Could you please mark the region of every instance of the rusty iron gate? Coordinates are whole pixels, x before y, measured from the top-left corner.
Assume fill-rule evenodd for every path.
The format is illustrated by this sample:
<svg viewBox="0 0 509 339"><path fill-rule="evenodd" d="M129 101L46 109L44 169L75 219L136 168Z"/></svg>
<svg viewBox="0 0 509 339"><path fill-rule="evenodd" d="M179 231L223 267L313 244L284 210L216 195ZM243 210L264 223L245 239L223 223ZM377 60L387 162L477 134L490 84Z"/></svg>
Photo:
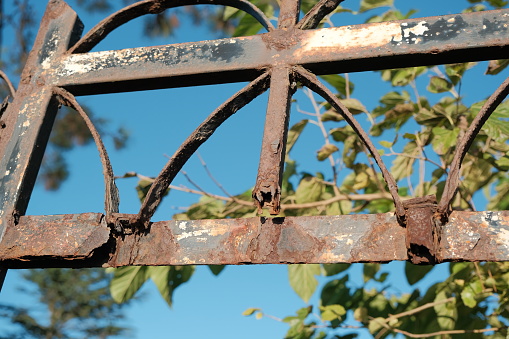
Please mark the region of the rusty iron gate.
<svg viewBox="0 0 509 339"><path fill-rule="evenodd" d="M509 9L369 24L316 29L321 20L335 9L342 0L321 0L301 19L298 0L282 0L277 27L257 8L246 0L144 0L127 7L107 18L82 37L82 25L74 11L62 0L50 0L34 45L22 74L18 90L0 109L0 268L67 267L114 267L132 265L243 264L387 262L394 260L410 260L415 263L436 263L444 261L504 261L509 259L509 212L457 212L449 209L458 185L461 162L473 139L489 116L508 94L509 80L505 81L488 100L458 144L440 202L431 196L403 201L398 194L397 186L366 133L348 110L316 75L508 58L509 52ZM290 102L297 82L317 93L331 104L356 132L379 166L394 202L395 213L356 215L180 221L151 222L151 218L169 184L190 156L226 119L263 92L270 90L258 175L252 198L259 209L268 208L273 216L279 213L281 176L284 160ZM98 133L74 96L242 81L250 82L213 112L177 150L155 180L138 214L123 214L118 212L118 193L109 159ZM105 183L105 213L29 216L25 213L57 110L60 105L71 106L83 116L96 142L101 158ZM115 28L137 17L179 6L198 4L231 6L247 12L266 28L267 33L245 37L98 52L88 52Z"/></svg>

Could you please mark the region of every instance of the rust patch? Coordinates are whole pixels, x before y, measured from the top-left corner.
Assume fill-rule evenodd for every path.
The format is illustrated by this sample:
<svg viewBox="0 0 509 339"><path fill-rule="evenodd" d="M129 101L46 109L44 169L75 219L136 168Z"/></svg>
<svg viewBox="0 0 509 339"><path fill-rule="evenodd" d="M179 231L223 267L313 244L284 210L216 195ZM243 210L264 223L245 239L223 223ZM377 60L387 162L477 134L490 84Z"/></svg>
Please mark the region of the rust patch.
<svg viewBox="0 0 509 339"><path fill-rule="evenodd" d="M414 264L433 264L437 263L438 240L439 236L435 223L434 215L437 209L437 204L436 197L432 195L415 198L408 200L403 203L405 209L406 241L406 248L407 246L410 261Z"/></svg>
<svg viewBox="0 0 509 339"><path fill-rule="evenodd" d="M287 50L296 45L300 42L301 30L293 28L287 30L279 29L275 30L270 33L264 34L261 35L262 41L264 42L268 49L279 51Z"/></svg>
<svg viewBox="0 0 509 339"><path fill-rule="evenodd" d="M405 244L405 229L398 224L395 217L387 218L387 214L378 214L369 232L358 240L350 252L351 258L350 262L371 262L375 260L377 262L386 262L394 260L406 260L407 256ZM374 215L366 215L367 219ZM362 217L360 215L355 217Z"/></svg>

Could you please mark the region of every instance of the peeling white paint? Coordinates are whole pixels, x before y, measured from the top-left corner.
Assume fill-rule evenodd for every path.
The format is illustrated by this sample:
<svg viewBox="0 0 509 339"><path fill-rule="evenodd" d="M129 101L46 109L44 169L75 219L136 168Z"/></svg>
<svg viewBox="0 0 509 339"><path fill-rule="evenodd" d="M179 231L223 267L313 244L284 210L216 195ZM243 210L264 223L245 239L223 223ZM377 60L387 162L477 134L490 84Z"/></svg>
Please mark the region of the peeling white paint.
<svg viewBox="0 0 509 339"><path fill-rule="evenodd" d="M379 25L378 27L356 27L350 26L338 27L334 29L322 30L317 30L309 35L309 38L302 42L302 49L304 53L314 49L326 48L329 49L342 49L358 48L360 40L364 46L372 48L385 45L393 41L397 42L402 40L400 24L388 22Z"/></svg>
<svg viewBox="0 0 509 339"><path fill-rule="evenodd" d="M52 58L55 53L55 50L49 52L47 57L43 60L42 59L41 65L43 69L46 69L51 67L51 62L50 62ZM47 43L54 46L58 46L60 44L58 36L58 34L53 33L53 34Z"/></svg>
<svg viewBox="0 0 509 339"><path fill-rule="evenodd" d="M210 235L210 230L197 230L195 231L189 232L185 232L181 234L176 236L177 241L191 237L198 237L204 235Z"/></svg>
<svg viewBox="0 0 509 339"><path fill-rule="evenodd" d="M92 68L92 63L78 63L72 60L65 61L67 62L64 62L63 69L63 75L65 76L69 76L75 74L83 74L89 72Z"/></svg>
<svg viewBox="0 0 509 339"><path fill-rule="evenodd" d="M186 221L181 221L183 222L180 222L178 227L180 228L178 229L185 230L187 226L187 222Z"/></svg>
<svg viewBox="0 0 509 339"><path fill-rule="evenodd" d="M411 33L417 36L423 36L425 32L429 31L429 27L425 25L428 23L425 21L420 21L416 26L409 28L407 28L403 29L403 35L406 39L407 38L410 36L410 32Z"/></svg>

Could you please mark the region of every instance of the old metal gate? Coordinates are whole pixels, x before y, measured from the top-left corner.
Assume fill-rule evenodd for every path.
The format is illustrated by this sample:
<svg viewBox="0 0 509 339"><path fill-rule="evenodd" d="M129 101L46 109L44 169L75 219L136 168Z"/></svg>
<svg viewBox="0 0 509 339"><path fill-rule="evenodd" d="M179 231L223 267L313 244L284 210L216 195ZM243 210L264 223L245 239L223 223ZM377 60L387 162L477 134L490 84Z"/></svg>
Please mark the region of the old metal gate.
<svg viewBox="0 0 509 339"><path fill-rule="evenodd" d="M129 6L107 18L80 39L82 26L75 12L62 0L50 0L13 101L2 105L0 140L0 268L57 267L115 267L127 265L176 265L201 264L383 262L398 260L434 263L451 260L478 261L503 261L509 259L509 212L451 212L450 204L457 189L461 162L473 139L495 108L509 92L509 80L505 81L487 102L458 145L441 200L437 203L433 196L403 201L397 193L397 186L366 133L348 110L315 75L506 58L509 53L509 9L350 26L316 29L320 21L343 0L321 0L300 20L298 0L281 0L278 26L274 27L261 11L246 0L145 0ZM379 166L395 204L395 213L329 216L150 222L151 218L169 184L189 157L227 118L266 90L270 89L258 176L253 194L254 203L276 215L279 211L281 174L284 160L290 101L297 82L319 94L337 110L356 132ZM74 96L241 81L249 81L248 85L215 110L178 149L155 180L138 214L123 214L118 212L118 193L107 153L96 130ZM58 105L72 106L83 116L93 135L101 155L105 184L105 213L29 216L25 213ZM115 28L137 17L179 6L196 4L226 5L240 9L251 15L266 28L267 33L246 37L99 52L88 52Z"/></svg>

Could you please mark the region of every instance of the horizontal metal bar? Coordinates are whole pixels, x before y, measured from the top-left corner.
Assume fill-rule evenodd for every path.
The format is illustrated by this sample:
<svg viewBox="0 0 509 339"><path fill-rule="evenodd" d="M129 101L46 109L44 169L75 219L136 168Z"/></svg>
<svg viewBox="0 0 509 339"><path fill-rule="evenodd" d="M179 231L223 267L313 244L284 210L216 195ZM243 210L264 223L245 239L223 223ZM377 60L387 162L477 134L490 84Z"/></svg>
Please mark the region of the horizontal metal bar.
<svg viewBox="0 0 509 339"><path fill-rule="evenodd" d="M406 230L399 225L393 213L361 215L234 219L182 221L174 220L151 223L150 233L117 235L110 233L102 214L88 213L75 215L49 216L22 216L18 225L8 228L0 247L0 268L52 267L113 267L129 265L247 264L323 263L385 262L408 259L405 241ZM484 261L509 261L509 212L458 212L454 211L444 228L439 255L443 260Z"/></svg>
<svg viewBox="0 0 509 339"><path fill-rule="evenodd" d="M302 65L317 74L326 74L472 61L506 58L509 51L509 9L415 19L310 30L287 29L253 36L160 46L67 55L54 62L43 65L47 84L64 86L76 95L93 94L211 84L252 80L265 68L277 65Z"/></svg>

